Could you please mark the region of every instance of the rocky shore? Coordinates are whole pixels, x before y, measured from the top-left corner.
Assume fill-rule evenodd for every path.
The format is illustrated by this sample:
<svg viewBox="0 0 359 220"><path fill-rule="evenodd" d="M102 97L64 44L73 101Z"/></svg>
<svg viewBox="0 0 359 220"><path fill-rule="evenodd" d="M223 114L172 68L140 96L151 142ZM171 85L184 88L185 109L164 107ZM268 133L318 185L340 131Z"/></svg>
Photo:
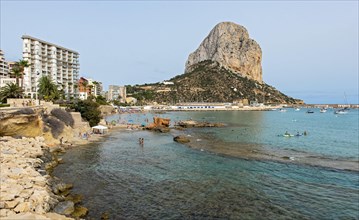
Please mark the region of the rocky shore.
<svg viewBox="0 0 359 220"><path fill-rule="evenodd" d="M54 147L48 148L43 137L14 139L10 136L0 137L0 160L1 164L0 181L0 219L64 219L68 220L73 218L65 216L71 214L75 209L75 203L68 198L68 188L73 187L68 184L61 183L50 176L51 169L59 163L58 159L54 154L59 148ZM88 212L82 209L83 213Z"/></svg>

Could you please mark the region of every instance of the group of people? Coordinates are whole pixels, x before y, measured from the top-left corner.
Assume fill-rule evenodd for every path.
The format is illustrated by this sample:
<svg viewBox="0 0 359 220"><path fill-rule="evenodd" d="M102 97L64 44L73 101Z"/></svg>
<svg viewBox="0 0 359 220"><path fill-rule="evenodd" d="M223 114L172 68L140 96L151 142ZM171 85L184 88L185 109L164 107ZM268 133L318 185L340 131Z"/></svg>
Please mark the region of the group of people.
<svg viewBox="0 0 359 220"><path fill-rule="evenodd" d="M86 140L89 138L90 138L90 136L91 134L87 132L83 133L83 135L80 131L79 133L79 137Z"/></svg>
<svg viewBox="0 0 359 220"><path fill-rule="evenodd" d="M35 101L34 100L31 100L27 101L22 101L21 105L23 106L21 107L35 106ZM16 102L14 100L13 105L13 107L18 107Z"/></svg>
<svg viewBox="0 0 359 220"><path fill-rule="evenodd" d="M307 135L307 131L304 131L301 135L298 131L297 134L294 136L302 136L302 135L306 136ZM284 135L288 136L291 135L287 130Z"/></svg>
<svg viewBox="0 0 359 220"><path fill-rule="evenodd" d="M22 105L23 107L27 106L31 106L35 105L34 101L32 100L28 101L26 101L24 102L23 100Z"/></svg>

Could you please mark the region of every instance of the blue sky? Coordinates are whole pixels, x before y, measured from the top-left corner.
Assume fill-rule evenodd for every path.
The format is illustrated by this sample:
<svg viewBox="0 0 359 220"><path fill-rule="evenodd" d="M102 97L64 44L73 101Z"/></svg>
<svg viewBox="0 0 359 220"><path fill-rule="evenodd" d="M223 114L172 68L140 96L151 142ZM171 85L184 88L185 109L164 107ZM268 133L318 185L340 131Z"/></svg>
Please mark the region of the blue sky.
<svg viewBox="0 0 359 220"><path fill-rule="evenodd" d="M107 89L109 84L138 84L163 81L183 72L188 55L195 50L216 24L223 21L231 21L246 27L251 37L260 44L263 54L263 77L264 81L290 96L302 99L307 103L344 103L344 92L349 103L358 103L358 1L224 1L68 1L1 1L0 25L1 24L0 48L4 51L6 60L19 60L22 55L22 46L21 35L26 34L78 51L80 55L80 75L102 81Z"/></svg>

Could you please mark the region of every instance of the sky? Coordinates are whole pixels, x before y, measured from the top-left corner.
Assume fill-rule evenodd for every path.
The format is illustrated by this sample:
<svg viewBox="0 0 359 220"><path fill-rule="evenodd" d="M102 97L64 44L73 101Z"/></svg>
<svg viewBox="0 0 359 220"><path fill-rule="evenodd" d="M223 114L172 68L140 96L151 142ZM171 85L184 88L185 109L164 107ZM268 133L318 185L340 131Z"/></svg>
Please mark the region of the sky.
<svg viewBox="0 0 359 220"><path fill-rule="evenodd" d="M28 1L0 0L0 48L4 51L6 60L18 60L22 58L22 35L26 34L80 52L80 76L91 78L97 81L102 81L106 91L109 85L129 85L158 82L169 79L184 72L185 64L189 54L196 50L202 41L216 24L225 21L230 21L246 27L251 38L259 44L262 50L263 80L291 97L302 99L307 103L359 103L358 88L358 19L358 1L184 1Z"/></svg>

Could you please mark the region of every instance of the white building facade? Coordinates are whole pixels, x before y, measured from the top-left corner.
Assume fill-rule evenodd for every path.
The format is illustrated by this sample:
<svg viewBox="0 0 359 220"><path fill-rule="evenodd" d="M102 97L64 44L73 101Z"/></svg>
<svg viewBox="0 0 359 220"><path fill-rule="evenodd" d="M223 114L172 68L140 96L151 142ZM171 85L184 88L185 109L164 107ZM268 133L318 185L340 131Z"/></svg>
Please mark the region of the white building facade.
<svg viewBox="0 0 359 220"><path fill-rule="evenodd" d="M0 51L0 79L3 78L8 78L9 76L9 69L8 64L5 60L3 51L1 49Z"/></svg>
<svg viewBox="0 0 359 220"><path fill-rule="evenodd" d="M23 43L23 60L27 60L30 66L25 68L24 85L24 93L31 98L37 98L38 82L42 76L49 76L53 82L57 85L59 90L63 90L66 98L74 98L78 97L77 83L79 76L79 53L75 51L35 38L27 35L22 35Z"/></svg>
<svg viewBox="0 0 359 220"><path fill-rule="evenodd" d="M126 100L126 88L125 86L109 85L108 95L107 99L110 100L115 100L120 99L121 102L125 102Z"/></svg>
<svg viewBox="0 0 359 220"><path fill-rule="evenodd" d="M101 95L101 94L103 90L102 82L96 81L92 79L87 79L88 81L88 85L91 86L91 95L95 96L96 97L100 95Z"/></svg>

